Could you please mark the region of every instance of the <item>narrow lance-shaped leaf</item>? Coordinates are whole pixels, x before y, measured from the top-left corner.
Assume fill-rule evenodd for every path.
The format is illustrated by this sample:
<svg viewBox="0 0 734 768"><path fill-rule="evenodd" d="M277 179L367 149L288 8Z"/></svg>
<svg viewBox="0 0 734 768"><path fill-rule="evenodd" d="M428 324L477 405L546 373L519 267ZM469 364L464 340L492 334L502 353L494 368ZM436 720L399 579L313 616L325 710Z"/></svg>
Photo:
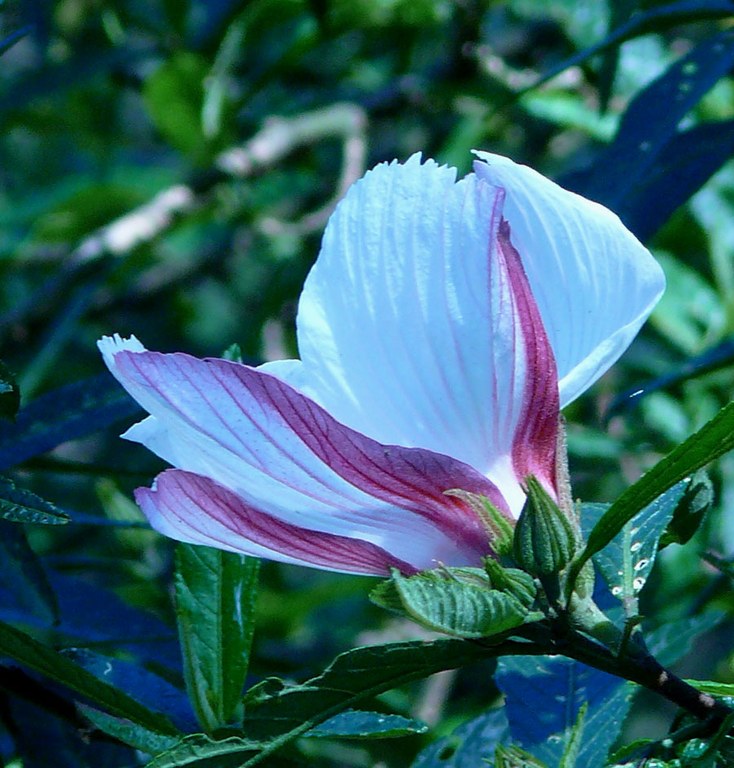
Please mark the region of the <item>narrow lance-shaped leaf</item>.
<svg viewBox="0 0 734 768"><path fill-rule="evenodd" d="M577 66L585 61L626 41L651 32L660 33L663 29L690 22L729 17L732 13L732 0L675 0L670 3L634 13L628 21L610 32L600 41L587 47L548 70L526 90L535 89L571 67Z"/></svg>
<svg viewBox="0 0 734 768"><path fill-rule="evenodd" d="M593 166L564 178L564 185L615 210L623 221L642 239L649 237L679 205L683 203L725 160L726 142L708 146L696 129L687 140L678 132L681 121L709 90L729 72L734 62L734 34L729 30L724 30L701 41L694 49L674 63L634 98L623 116L617 135ZM719 139L726 133L724 125L713 128L713 134ZM695 155L691 162L687 157L692 151Z"/></svg>
<svg viewBox="0 0 734 768"><path fill-rule="evenodd" d="M588 702L584 702L579 710L576 722L573 727L569 732L564 751L561 758L559 768L575 768L577 761L580 747L581 747L585 721L588 710Z"/></svg>
<svg viewBox="0 0 734 768"><path fill-rule="evenodd" d="M0 518L13 522L55 525L68 523L70 519L68 515L53 504L47 501L30 491L21 488L17 488L13 481L6 478L0 477Z"/></svg>
<svg viewBox="0 0 734 768"><path fill-rule="evenodd" d="M570 588L586 562L610 542L637 513L677 483L685 479L714 459L731 450L734 445L734 403L730 403L698 431L685 440L631 486L611 505L591 531L585 548L573 564L568 584Z"/></svg>
<svg viewBox="0 0 734 768"><path fill-rule="evenodd" d="M111 714L128 720L160 734L177 735L177 730L165 715L152 711L116 688L102 681L79 665L39 642L27 634L5 623L0 623L0 654L10 658L28 668L72 690L88 702L105 710Z"/></svg>
<svg viewBox="0 0 734 768"><path fill-rule="evenodd" d="M5 521L0 521L0 559L2 563L0 574L0 618L29 625L39 625L45 627L58 626L59 613L54 590L49 582L46 571L38 557L28 543L24 527Z"/></svg>
<svg viewBox="0 0 734 768"><path fill-rule="evenodd" d="M310 738L344 738L353 739L394 738L408 735L424 733L428 730L428 725L419 721L398 715L354 710L346 710L322 723L304 735Z"/></svg>
<svg viewBox="0 0 734 768"><path fill-rule="evenodd" d="M175 685L154 672L133 661L116 658L100 654L88 648L77 647L64 649L61 655L74 662L103 682L116 688L150 710L163 712L179 732L186 733L197 730L197 724L185 692Z"/></svg>
<svg viewBox="0 0 734 768"><path fill-rule="evenodd" d="M288 742L333 719L353 705L412 680L421 679L441 670L461 667L492 655L492 651L457 640L441 640L429 643L416 641L358 648L342 654L319 676L301 685L271 691L268 684L250 696L245 717L246 740L234 737L216 741L202 734L184 737L177 745L153 759L145 768L248 768L262 763Z"/></svg>
<svg viewBox="0 0 734 768"><path fill-rule="evenodd" d="M116 383L107 373L87 380L76 382L40 396L19 411L14 424L0 422L0 469L14 466L30 458L46 452L67 441L88 435L118 421L139 414L140 408Z"/></svg>
<svg viewBox="0 0 734 768"><path fill-rule="evenodd" d="M95 728L132 747L148 754L155 754L169 749L179 743L175 737L158 733L145 728L126 719L115 717L95 708L82 704L77 706L81 712L92 724Z"/></svg>
<svg viewBox="0 0 734 768"><path fill-rule="evenodd" d="M145 768L240 768L244 765L243 760L257 750L261 745L248 739L237 737L231 737L220 740L215 740L204 734L192 734L183 738L164 752L157 755L146 764Z"/></svg>
<svg viewBox="0 0 734 768"><path fill-rule="evenodd" d="M208 731L242 721L242 697L253 634L255 597L260 560L207 547L179 544L176 551L176 604L179 633L184 660L184 672L188 692L200 723Z"/></svg>
<svg viewBox="0 0 734 768"><path fill-rule="evenodd" d="M494 650L460 640L448 639L431 642L414 641L354 649L338 656L321 675L297 686L287 687L271 694L265 693L259 700L248 703L245 718L245 728L251 738L262 740L277 738L277 744L281 745L339 713L409 681L424 678L438 671L462 667L479 660L489 658L499 652L499 645Z"/></svg>
<svg viewBox="0 0 734 768"><path fill-rule="evenodd" d="M646 241L660 229L678 207L691 198L731 157L734 152L734 120L722 120L696 125L683 132L676 134L664 147L657 157L655 163L636 184L634 189L616 209L627 225L641 240Z"/></svg>

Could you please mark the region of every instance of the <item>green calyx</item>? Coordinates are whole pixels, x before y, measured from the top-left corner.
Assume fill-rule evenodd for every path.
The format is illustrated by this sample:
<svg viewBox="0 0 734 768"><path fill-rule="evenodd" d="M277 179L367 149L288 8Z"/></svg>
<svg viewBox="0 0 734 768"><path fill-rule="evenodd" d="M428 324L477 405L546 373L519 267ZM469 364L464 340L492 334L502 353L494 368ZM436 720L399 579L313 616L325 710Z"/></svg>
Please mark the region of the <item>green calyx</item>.
<svg viewBox="0 0 734 768"><path fill-rule="evenodd" d="M510 521L486 496L458 489L445 490L446 495L453 496L460 499L469 505L482 522L488 534L491 548L499 557L504 558L512 555L513 528Z"/></svg>
<svg viewBox="0 0 734 768"><path fill-rule="evenodd" d="M572 523L534 476L529 476L526 481L527 499L515 527L513 543L513 554L516 564L526 572L541 579L561 573L574 556L577 546L577 537Z"/></svg>
<svg viewBox="0 0 734 768"><path fill-rule="evenodd" d="M522 570L504 567L498 562L491 558L486 558L484 566L492 588L499 591L510 595L528 609L533 605L537 592L536 584L532 576Z"/></svg>

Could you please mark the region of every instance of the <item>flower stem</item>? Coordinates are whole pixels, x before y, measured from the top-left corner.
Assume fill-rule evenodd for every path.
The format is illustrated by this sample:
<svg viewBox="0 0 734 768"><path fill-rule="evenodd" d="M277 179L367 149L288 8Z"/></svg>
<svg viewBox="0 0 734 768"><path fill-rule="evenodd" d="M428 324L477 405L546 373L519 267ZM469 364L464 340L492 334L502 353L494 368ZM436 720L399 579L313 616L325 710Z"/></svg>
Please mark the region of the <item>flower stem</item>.
<svg viewBox="0 0 734 768"><path fill-rule="evenodd" d="M713 732L734 710L713 697L698 690L661 665L634 635L623 638L620 629L615 629L619 637L616 642L610 636L610 621L599 631L599 624L593 628L601 633L598 639L586 629L569 625L568 616L561 615L549 621L526 625L523 629L523 636L530 641L530 647L545 648L541 652L545 654L561 654L613 675L636 683L662 696L701 720L708 721Z"/></svg>
<svg viewBox="0 0 734 768"><path fill-rule="evenodd" d="M701 692L664 667L644 648L633 637L626 645L624 651L620 656L615 655L606 647L578 632L572 631L571 635L563 640L563 654L596 668L637 683L669 700L701 720L709 720L713 726L719 725L728 716L732 714L732 709L710 695Z"/></svg>

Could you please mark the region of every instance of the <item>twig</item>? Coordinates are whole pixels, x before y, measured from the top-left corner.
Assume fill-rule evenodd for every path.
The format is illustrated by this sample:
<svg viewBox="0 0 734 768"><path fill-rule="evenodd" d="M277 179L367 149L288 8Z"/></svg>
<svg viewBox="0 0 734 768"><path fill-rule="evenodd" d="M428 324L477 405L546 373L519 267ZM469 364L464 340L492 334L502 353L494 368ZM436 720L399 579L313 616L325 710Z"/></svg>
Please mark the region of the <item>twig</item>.
<svg viewBox="0 0 734 768"><path fill-rule="evenodd" d="M217 157L214 164L220 174L210 174L196 192L193 183L175 185L157 194L153 199L87 237L71 255L71 262L85 262L99 258L105 254L124 255L143 244L152 241L172 225L176 219L196 208L201 194L228 177L247 178L275 164L299 147L333 137L341 137L343 141L343 162L336 198L310 216L320 216L322 209L330 211L348 186L363 174L366 151L365 131L367 123L366 115L360 107L346 103L340 103L291 118L272 117L267 119L262 129L243 145L226 150Z"/></svg>
<svg viewBox="0 0 734 768"><path fill-rule="evenodd" d="M122 257L142 245L153 241L164 233L179 219L197 208L207 193L217 185L231 178L247 178L267 169L300 147L330 138L342 138L343 162L335 196L324 206L305 216L295 225L302 234L321 226L349 185L363 174L365 165L367 115L361 107L348 103L338 103L330 106L290 118L272 117L266 120L261 130L241 146L225 150L215 160L215 168L184 183L174 185L158 193L149 201L89 235L65 258L59 270L26 300L0 317L0 334L34 316L40 308L48 311L49 297L61 295L83 269L107 257Z"/></svg>

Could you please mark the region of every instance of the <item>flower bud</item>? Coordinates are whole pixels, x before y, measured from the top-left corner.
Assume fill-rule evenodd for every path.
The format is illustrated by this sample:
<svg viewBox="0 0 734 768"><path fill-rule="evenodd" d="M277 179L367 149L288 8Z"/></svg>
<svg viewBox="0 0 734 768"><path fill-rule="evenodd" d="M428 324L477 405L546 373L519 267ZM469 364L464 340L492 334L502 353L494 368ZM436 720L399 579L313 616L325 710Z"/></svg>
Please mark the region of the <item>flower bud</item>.
<svg viewBox="0 0 734 768"><path fill-rule="evenodd" d="M526 481L527 485L527 498L521 514L516 524L513 543L513 552L516 563L527 572L534 576L541 578L560 573L568 564L575 554L577 541L573 525L559 508L557 504L535 477L529 476Z"/></svg>
<svg viewBox="0 0 734 768"><path fill-rule="evenodd" d="M489 578L492 588L501 592L511 595L527 608L532 607L537 591L533 578L527 572L512 568L506 568L492 558L486 558L484 563L486 572Z"/></svg>

